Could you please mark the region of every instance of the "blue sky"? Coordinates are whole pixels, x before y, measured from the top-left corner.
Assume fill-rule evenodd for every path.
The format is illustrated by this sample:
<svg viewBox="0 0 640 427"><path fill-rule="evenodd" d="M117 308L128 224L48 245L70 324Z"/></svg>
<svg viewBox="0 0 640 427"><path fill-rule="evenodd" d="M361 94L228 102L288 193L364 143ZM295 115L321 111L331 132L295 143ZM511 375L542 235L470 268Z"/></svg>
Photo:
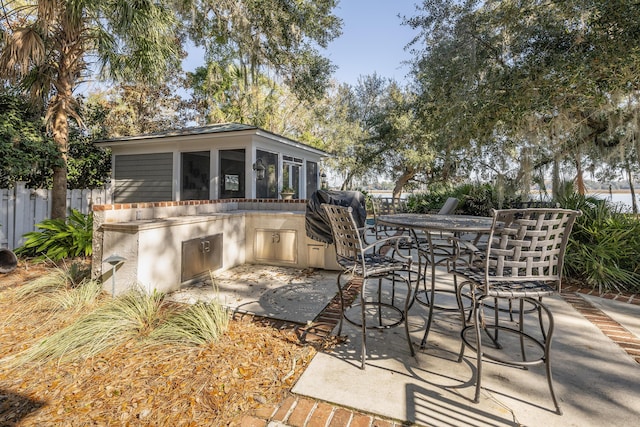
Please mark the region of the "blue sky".
<svg viewBox="0 0 640 427"><path fill-rule="evenodd" d="M334 76L338 81L355 85L359 76L376 73L383 77L394 78L401 83L409 69L401 65L402 61L411 59L411 55L403 49L412 39L417 34L407 26L402 25L398 15L414 16L416 0L341 0L334 12L343 19L343 34L332 42L324 53L333 63L339 67Z"/></svg>
<svg viewBox="0 0 640 427"><path fill-rule="evenodd" d="M409 60L411 56L404 48L416 34L408 27L403 25L397 14L411 16L415 14L415 0L341 0L334 12L338 16L343 19L343 34L331 42L327 50L323 52L338 68L333 77L341 83L357 84L358 77L375 73L383 77L392 78L401 83L408 71L408 66L402 66L402 61ZM184 63L185 70L192 70L198 66L203 65L202 50L190 47L190 56Z"/></svg>

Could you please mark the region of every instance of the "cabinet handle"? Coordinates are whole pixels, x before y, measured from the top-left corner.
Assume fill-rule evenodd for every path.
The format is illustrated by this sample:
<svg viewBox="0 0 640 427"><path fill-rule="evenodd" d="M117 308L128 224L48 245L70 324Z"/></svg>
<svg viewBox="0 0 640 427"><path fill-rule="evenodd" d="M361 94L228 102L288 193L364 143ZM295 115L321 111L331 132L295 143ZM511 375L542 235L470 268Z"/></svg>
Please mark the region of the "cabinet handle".
<svg viewBox="0 0 640 427"><path fill-rule="evenodd" d="M210 252L210 241L206 240L208 241L203 241L200 243L201 247L201 251L202 253L206 253Z"/></svg>

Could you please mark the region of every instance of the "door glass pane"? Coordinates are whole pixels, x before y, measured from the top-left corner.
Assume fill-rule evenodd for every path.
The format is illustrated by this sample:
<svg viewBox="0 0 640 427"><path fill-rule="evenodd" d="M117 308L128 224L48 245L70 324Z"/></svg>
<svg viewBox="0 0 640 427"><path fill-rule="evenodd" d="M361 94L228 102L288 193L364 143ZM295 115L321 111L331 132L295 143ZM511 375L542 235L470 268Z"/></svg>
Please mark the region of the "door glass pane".
<svg viewBox="0 0 640 427"><path fill-rule="evenodd" d="M265 177L261 180L256 180L256 198L271 198L275 199L278 198L278 191L277 184L278 180L277 167L278 156L275 154L260 150L256 150L256 159L261 159L262 163L265 167Z"/></svg>
<svg viewBox="0 0 640 427"><path fill-rule="evenodd" d="M288 163L286 162L282 164L282 187L292 187L295 193L293 196L294 199L300 199L300 165L293 163Z"/></svg>
<svg viewBox="0 0 640 427"><path fill-rule="evenodd" d="M300 166L296 165L292 165L291 168L291 185L294 189L295 191L294 198L298 199L299 198L300 190Z"/></svg>
<svg viewBox="0 0 640 427"><path fill-rule="evenodd" d="M219 179L220 185L220 199L235 198L245 198L245 149L238 149L236 150L221 150L219 153L220 169L220 175Z"/></svg>
<svg viewBox="0 0 640 427"><path fill-rule="evenodd" d="M309 199L313 193L318 189L318 165L316 162L306 161L306 198Z"/></svg>
<svg viewBox="0 0 640 427"><path fill-rule="evenodd" d="M182 172L181 189L181 200L208 200L210 196L209 186L210 182L210 152L197 152L181 153L181 168Z"/></svg>
<svg viewBox="0 0 640 427"><path fill-rule="evenodd" d="M294 189L294 198L299 198L300 190L300 166L296 164L284 162L283 165L283 186L290 187Z"/></svg>

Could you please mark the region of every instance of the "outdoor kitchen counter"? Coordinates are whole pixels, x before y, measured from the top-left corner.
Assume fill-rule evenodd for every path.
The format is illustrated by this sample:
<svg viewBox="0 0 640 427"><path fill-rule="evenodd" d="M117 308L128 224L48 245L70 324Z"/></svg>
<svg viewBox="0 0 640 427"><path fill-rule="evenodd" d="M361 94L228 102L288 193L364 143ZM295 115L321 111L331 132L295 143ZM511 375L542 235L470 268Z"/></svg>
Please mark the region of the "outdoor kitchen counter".
<svg viewBox="0 0 640 427"><path fill-rule="evenodd" d="M117 222L105 222L100 225L101 247L101 258L94 258L94 262L103 262L100 267L101 275L106 290L114 289L116 295L137 284L148 291L155 289L166 292L179 289L181 285L217 270L224 270L247 263L291 266L301 268L312 267L334 269L335 255L334 248L306 237L304 211L265 210L238 210L161 218L132 220ZM113 255L124 257L125 261L116 266L116 285L112 285L113 267L104 260Z"/></svg>

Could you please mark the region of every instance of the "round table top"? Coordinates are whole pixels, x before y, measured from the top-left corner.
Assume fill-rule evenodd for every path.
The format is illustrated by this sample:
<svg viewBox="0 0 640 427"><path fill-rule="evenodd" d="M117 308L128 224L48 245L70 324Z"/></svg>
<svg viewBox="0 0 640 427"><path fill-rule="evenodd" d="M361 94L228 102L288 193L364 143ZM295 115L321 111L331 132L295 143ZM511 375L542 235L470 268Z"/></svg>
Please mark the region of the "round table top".
<svg viewBox="0 0 640 427"><path fill-rule="evenodd" d="M490 232L493 221L493 217L485 217L465 215L451 215L429 214L405 213L397 214L381 215L377 217L377 221L383 224L401 227L428 230L474 233Z"/></svg>

